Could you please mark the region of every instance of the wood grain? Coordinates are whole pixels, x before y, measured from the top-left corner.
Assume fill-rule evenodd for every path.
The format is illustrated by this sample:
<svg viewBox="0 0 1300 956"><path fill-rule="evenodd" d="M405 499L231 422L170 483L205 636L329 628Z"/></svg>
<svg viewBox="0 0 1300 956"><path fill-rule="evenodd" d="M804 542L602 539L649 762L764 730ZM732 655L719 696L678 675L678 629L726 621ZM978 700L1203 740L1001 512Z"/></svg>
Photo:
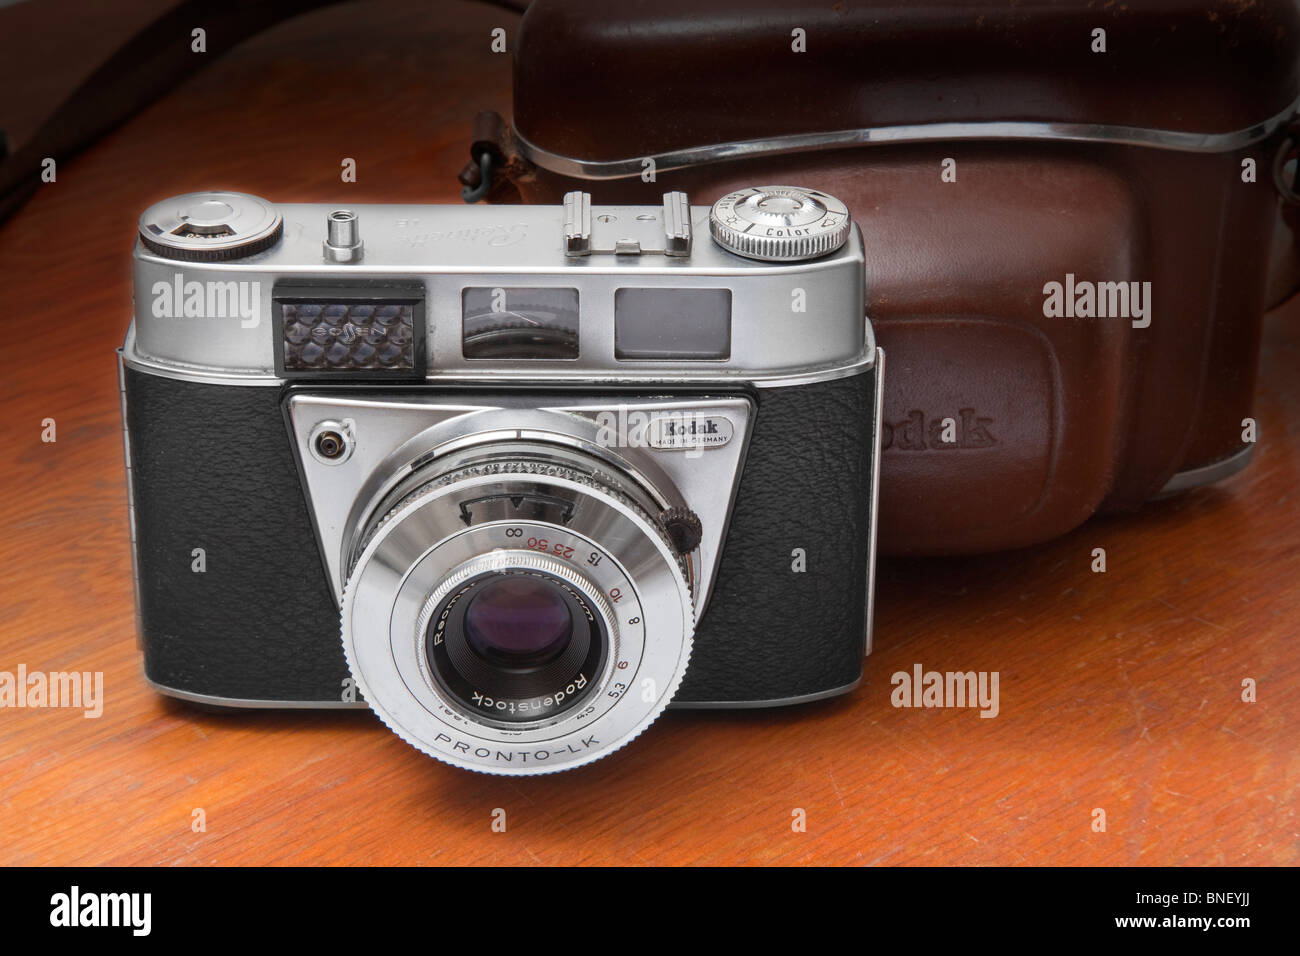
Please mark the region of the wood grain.
<svg viewBox="0 0 1300 956"><path fill-rule="evenodd" d="M882 561L875 649L864 686L841 701L765 713L670 713L625 750L581 770L542 779L499 779L458 771L417 754L366 713L209 715L158 697L144 683L135 646L115 356L129 318L129 256L137 213L157 198L202 187L239 189L281 200L452 201L474 111L509 104L509 59L488 53L488 30L517 18L473 4L378 3L338 7L279 27L201 73L72 163L0 232L7 352L0 378L0 438L7 460L0 497L0 669L103 671L107 706L99 720L68 710L0 710L0 864L489 863L1297 864L1300 860L1296 813L1300 727L1300 377L1300 302L1269 318L1258 400L1261 439L1254 464L1240 476L1128 516L1096 519L1058 541L1021 552L965 559ZM919 663L928 669L999 671L1001 714L892 708L890 675ZM359 183L339 183L341 158L357 158ZM1090 572L1092 548L1107 549L1107 573ZM1242 678L1258 681L1258 703L1240 701ZM57 420L57 443L41 442L41 420ZM507 810L507 832L490 832L493 808ZM1106 809L1108 832L1091 831L1092 809ZM807 811L807 833L791 832L793 809ZM207 832L191 831L193 809L206 811Z"/></svg>

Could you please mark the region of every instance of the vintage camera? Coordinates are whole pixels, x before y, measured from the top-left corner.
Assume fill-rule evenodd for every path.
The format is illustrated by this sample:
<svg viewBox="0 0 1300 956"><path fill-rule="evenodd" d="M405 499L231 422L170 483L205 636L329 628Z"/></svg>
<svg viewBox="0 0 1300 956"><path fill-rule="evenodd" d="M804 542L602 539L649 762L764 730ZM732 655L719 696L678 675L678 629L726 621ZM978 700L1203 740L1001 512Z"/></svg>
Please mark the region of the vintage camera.
<svg viewBox="0 0 1300 956"><path fill-rule="evenodd" d="M135 316L120 355L139 628L147 678L162 694L226 708L369 706L405 741L455 766L503 774L537 774L585 764L625 744L668 707L758 707L841 695L859 683L870 640L882 359L863 313L863 239L840 201L813 189L774 186L736 190L710 207L691 207L684 193L667 193L661 206L592 206L587 193L569 193L561 207L275 205L250 195L211 191L167 199L142 214L134 256Z"/></svg>

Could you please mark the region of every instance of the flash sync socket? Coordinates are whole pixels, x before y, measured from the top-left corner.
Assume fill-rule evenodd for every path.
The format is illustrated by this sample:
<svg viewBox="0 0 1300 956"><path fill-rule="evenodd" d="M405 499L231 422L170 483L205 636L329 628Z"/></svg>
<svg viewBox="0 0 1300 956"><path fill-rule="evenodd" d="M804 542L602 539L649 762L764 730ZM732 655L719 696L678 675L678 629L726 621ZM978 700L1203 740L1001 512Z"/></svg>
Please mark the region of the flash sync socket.
<svg viewBox="0 0 1300 956"><path fill-rule="evenodd" d="M309 437L308 445L314 458L324 464L336 465L344 462L351 456L355 443L350 422L322 421L313 427Z"/></svg>

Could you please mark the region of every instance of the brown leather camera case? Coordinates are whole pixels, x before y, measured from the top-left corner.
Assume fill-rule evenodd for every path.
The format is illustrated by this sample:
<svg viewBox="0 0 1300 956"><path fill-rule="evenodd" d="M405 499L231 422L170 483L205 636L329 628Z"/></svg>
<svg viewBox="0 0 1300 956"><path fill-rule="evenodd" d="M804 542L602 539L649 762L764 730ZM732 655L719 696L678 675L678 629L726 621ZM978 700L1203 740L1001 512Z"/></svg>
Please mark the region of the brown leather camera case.
<svg viewBox="0 0 1300 956"><path fill-rule="evenodd" d="M1300 91L1300 14L1291 2L1148 0L1126 4L953 2L804 4L777 0L659 0L655 3L535 0L516 42L514 117L510 127L481 123L474 151L490 151L505 174L489 195L496 201L557 202L568 189L586 189L602 202L656 202L666 189L686 189L696 202L710 201L733 187L771 183L815 186L846 200L865 237L868 314L887 356L879 535L883 551L955 554L1027 545L1067 531L1099 509L1131 509L1158 494L1222 478L1244 465L1266 277L1278 199L1270 172ZM1083 284L1149 282L1148 318L1046 315L1052 282Z"/></svg>

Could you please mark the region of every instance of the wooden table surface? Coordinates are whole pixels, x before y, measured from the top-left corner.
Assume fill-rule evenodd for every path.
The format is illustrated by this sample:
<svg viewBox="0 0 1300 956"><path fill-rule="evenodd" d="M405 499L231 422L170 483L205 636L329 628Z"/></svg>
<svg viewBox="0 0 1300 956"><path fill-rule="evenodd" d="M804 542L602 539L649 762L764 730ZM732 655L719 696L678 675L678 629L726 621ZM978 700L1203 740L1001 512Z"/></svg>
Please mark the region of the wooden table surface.
<svg viewBox="0 0 1300 956"><path fill-rule="evenodd" d="M509 104L509 59L488 52L491 27L515 28L516 16L478 5L374 4L344 5L285 24L218 61L59 171L0 233L8 353L0 371L0 445L7 459L0 488L0 671L102 670L106 705L98 720L71 710L0 709L0 864L491 863L1295 864L1300 858L1296 821L1300 716L1300 302L1269 318L1258 396L1261 439L1253 465L1235 478L1127 516L1096 519L1058 541L1020 552L964 559L881 561L875 646L863 687L839 701L769 712L670 712L629 747L582 770L527 780L464 773L417 754L367 712L207 714L159 697L143 682L134 631L115 354L130 317L129 257L137 214L157 198L201 188L233 188L285 201L452 201L474 111ZM1001 712L894 709L889 676L919 663L928 669L999 671ZM358 183L339 183L342 158L358 160ZM1092 548L1107 549L1107 573L1090 571ZM1258 681L1258 702L1240 700L1242 678ZM57 442L41 441L44 418L56 419ZM794 809L806 811L807 832L791 830ZM506 832L492 832L494 809L506 810ZM1106 810L1106 832L1093 832L1093 809ZM194 810L203 809L207 829L193 830Z"/></svg>

